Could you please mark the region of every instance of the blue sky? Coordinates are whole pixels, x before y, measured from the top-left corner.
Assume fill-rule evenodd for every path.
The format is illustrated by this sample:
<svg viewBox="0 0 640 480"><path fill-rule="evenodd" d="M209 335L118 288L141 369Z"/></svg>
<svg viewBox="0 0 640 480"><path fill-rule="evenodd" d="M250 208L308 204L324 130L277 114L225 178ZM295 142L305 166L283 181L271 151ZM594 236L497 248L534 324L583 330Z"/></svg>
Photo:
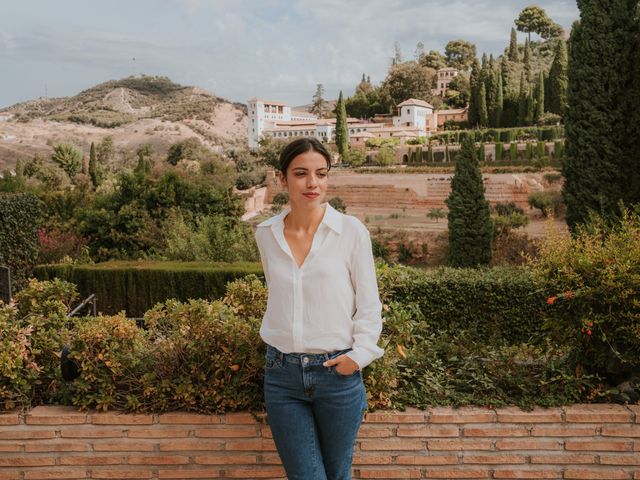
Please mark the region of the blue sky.
<svg viewBox="0 0 640 480"><path fill-rule="evenodd" d="M532 1L477 0L121 0L3 0L0 10L0 107L42 96L68 96L107 80L140 74L165 75L177 83L202 87L230 100L244 102L254 96L298 105L310 102L317 83L325 85L325 98L335 98L341 88L349 96L363 73L369 74L374 85L382 81L388 68L395 40L400 43L405 58L412 58L417 42L423 42L427 51L433 49L443 52L447 41L460 38L476 43L479 52L500 54L508 42L513 20ZM579 17L575 1L540 1L535 2L566 29Z"/></svg>

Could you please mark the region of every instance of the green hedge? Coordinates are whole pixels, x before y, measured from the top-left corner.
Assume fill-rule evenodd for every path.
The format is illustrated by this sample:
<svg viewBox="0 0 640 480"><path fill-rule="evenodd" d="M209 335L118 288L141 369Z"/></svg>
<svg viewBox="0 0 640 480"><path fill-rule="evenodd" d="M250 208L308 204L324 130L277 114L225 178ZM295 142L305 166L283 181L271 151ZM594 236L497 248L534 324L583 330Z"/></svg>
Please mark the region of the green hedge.
<svg viewBox="0 0 640 480"><path fill-rule="evenodd" d="M62 279L77 285L81 297L85 298L92 293L96 294L98 310L106 314L115 314L123 309L131 317L140 317L157 303L173 298L183 301L190 299L218 299L224 294L226 283L249 274L262 274L261 266L257 263L236 263L232 264L196 262L154 262L115 261L89 265L43 265L35 267L34 274L40 280Z"/></svg>
<svg viewBox="0 0 640 480"><path fill-rule="evenodd" d="M33 267L37 263L38 251L38 230L40 222L40 202L34 194L10 194L0 193L0 265L6 265L11 269L13 281L18 287L24 284Z"/></svg>
<svg viewBox="0 0 640 480"><path fill-rule="evenodd" d="M379 279L381 294L385 302L394 301L404 304L417 303L427 323L429 331L448 331L453 333L464 330L475 331L478 339L510 343L527 342L541 338L541 327L544 321L545 295L544 283L527 268L462 269L442 268L427 270L398 266L392 268L379 266Z"/></svg>

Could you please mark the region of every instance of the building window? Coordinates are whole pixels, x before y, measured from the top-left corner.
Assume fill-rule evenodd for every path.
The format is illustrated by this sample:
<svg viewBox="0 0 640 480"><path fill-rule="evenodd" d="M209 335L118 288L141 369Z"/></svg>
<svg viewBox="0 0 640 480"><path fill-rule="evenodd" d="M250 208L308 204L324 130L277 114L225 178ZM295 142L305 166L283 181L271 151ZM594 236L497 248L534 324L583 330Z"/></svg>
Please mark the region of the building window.
<svg viewBox="0 0 640 480"><path fill-rule="evenodd" d="M410 114L410 109L407 108L407 109L406 113L409 114Z"/></svg>

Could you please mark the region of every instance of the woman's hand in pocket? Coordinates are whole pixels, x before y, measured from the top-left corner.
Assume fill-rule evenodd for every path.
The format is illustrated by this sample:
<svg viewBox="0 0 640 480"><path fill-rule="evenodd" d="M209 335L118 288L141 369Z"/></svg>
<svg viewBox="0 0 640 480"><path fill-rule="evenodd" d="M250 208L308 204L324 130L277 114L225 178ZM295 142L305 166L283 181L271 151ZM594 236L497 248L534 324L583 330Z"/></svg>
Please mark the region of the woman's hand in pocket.
<svg viewBox="0 0 640 480"><path fill-rule="evenodd" d="M348 356L344 354L332 359L330 359L323 363L323 366L327 367L334 366L336 370L340 375L347 376L354 374L359 368L358 364Z"/></svg>

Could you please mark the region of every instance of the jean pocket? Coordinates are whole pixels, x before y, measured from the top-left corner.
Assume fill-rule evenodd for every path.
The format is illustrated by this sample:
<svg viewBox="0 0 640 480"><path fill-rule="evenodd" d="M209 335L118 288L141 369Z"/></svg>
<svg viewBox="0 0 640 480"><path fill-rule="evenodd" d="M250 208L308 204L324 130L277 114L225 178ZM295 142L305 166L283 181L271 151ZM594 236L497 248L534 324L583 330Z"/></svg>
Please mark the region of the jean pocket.
<svg viewBox="0 0 640 480"><path fill-rule="evenodd" d="M274 348L268 347L265 357L265 368L269 370L273 370L274 369L279 368L283 365L277 352Z"/></svg>
<svg viewBox="0 0 640 480"><path fill-rule="evenodd" d="M360 370L358 369L353 373L348 375L340 374L335 366L332 366L331 369L332 372L337 376L344 379L349 378L357 377L360 372Z"/></svg>

